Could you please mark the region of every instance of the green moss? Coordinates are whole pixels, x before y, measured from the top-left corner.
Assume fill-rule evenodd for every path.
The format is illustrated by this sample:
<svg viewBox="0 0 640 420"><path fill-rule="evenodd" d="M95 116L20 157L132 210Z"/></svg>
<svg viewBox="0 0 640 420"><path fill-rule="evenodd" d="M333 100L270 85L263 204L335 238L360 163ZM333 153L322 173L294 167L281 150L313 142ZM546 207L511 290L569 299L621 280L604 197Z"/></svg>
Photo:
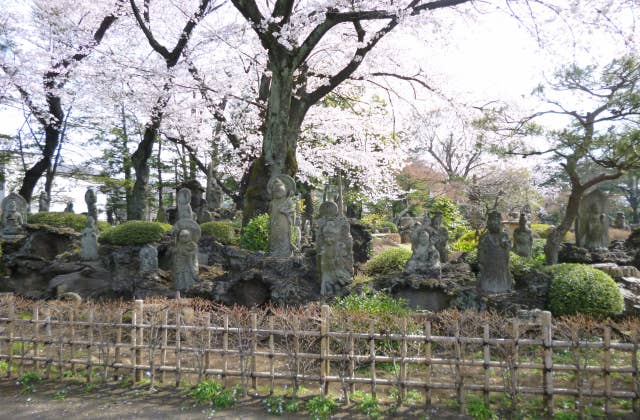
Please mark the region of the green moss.
<svg viewBox="0 0 640 420"><path fill-rule="evenodd" d="M211 221L213 222L208 222L201 225L202 235L212 236L218 241L226 245L237 244L237 238L235 232L235 228L231 222L219 221Z"/></svg>
<svg viewBox="0 0 640 420"><path fill-rule="evenodd" d="M602 271L587 265L579 264L560 264L546 268L552 276L552 280L550 292L550 309L554 315L570 315L581 313L596 316L605 316L621 314L624 309L624 301L618 286L610 276Z"/></svg>
<svg viewBox="0 0 640 420"><path fill-rule="evenodd" d="M171 225L156 222L134 221L129 221L109 229L105 231L100 235L99 240L101 243L124 246L124 245L143 244L159 241L166 233L172 229Z"/></svg>
<svg viewBox="0 0 640 420"><path fill-rule="evenodd" d="M269 220L269 214L262 214L251 219L245 227L240 240L241 247L253 251L268 251Z"/></svg>
<svg viewBox="0 0 640 420"><path fill-rule="evenodd" d="M394 272L400 271L404 269L408 260L413 255L411 251L403 247L398 247L394 248L389 248L384 250L367 262L365 268L365 272L369 275L375 276L388 274Z"/></svg>
<svg viewBox="0 0 640 420"><path fill-rule="evenodd" d="M41 224L56 227L64 227L71 228L79 232L86 228L87 216L83 214L77 214L65 212L39 212L41 213L30 214L28 217L28 223L33 224ZM110 228L109 224L103 221L98 221L97 226L100 231Z"/></svg>

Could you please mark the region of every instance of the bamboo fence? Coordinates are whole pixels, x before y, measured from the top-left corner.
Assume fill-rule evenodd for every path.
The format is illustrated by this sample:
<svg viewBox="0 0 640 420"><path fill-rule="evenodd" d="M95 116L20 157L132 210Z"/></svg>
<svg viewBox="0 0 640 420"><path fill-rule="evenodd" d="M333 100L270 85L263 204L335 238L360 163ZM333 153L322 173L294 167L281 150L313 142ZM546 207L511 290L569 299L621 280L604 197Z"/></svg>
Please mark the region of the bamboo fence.
<svg viewBox="0 0 640 420"><path fill-rule="evenodd" d="M534 322L496 318L491 323L467 322L456 319L435 322L426 315L384 320L368 317L351 318L333 312L328 305L290 311L195 308L183 300L144 302L140 300L112 305L85 304L81 305L18 301L12 296L0 297L0 361L7 361L6 378L37 368L48 379L83 373L87 381L128 376L135 381L166 382L172 380L176 385L216 377L226 385L239 384L245 393L249 388L266 389L272 395L276 387L291 386L295 393L303 385L317 384L320 393L343 392L346 398L356 389L364 389L376 396L382 389L396 388L400 402L411 390L421 392L427 406L444 394L452 396L462 408L468 393L480 394L488 403L491 393L506 395L515 406L527 395L541 396L547 414L554 412L554 397L574 397L578 410L582 411L590 399L602 400L605 413L610 414L614 400L629 400L634 413L638 413L640 390L637 322L626 333L608 325L580 329L580 323L554 326L550 314L544 313Z"/></svg>

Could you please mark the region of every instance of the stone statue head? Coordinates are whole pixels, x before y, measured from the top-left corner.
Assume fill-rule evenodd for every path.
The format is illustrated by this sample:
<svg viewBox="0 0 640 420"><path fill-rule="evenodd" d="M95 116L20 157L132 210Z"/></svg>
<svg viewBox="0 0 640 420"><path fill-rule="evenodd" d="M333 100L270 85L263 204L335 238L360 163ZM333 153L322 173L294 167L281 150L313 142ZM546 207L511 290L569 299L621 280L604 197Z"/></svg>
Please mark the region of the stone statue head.
<svg viewBox="0 0 640 420"><path fill-rule="evenodd" d="M187 229L181 229L178 235L178 241L182 243L186 243L191 241L191 232Z"/></svg>
<svg viewBox="0 0 640 420"><path fill-rule="evenodd" d="M437 210L433 212L433 216L431 220L431 223L434 228L438 228L442 225L443 219L443 215L442 211Z"/></svg>
<svg viewBox="0 0 640 420"><path fill-rule="evenodd" d="M267 186L267 190L271 198L280 198L289 197L293 195L296 189L295 181L289 176L285 174L281 174L274 177L268 182Z"/></svg>
<svg viewBox="0 0 640 420"><path fill-rule="evenodd" d="M11 200L10 200L7 205L7 213L16 213L17 211L17 206L15 201Z"/></svg>
<svg viewBox="0 0 640 420"><path fill-rule="evenodd" d="M527 226L527 221L526 214L523 212L522 211L519 215L519 226L521 229L525 229Z"/></svg>
<svg viewBox="0 0 640 420"><path fill-rule="evenodd" d="M95 191L91 188L88 188L85 194L85 203L89 204L90 203L96 203L97 199Z"/></svg>
<svg viewBox="0 0 640 420"><path fill-rule="evenodd" d="M495 211L491 211L488 215L487 220L487 230L491 233L497 233L501 232L502 228L501 214L499 212Z"/></svg>

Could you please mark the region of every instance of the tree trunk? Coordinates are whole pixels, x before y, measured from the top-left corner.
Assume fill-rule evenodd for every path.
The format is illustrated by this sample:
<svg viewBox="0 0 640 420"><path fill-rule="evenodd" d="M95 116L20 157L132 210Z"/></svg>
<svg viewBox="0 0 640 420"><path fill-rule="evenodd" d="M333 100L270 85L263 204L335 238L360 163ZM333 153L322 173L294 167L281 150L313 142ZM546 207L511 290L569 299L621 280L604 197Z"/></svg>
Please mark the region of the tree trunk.
<svg viewBox="0 0 640 420"><path fill-rule="evenodd" d="M574 186L571 191L563 219L559 226L555 229L553 231L547 239L544 248L546 263L549 265L553 265L558 263L558 254L564 237L569 230L578 215L580 203L584 190L583 188L578 188Z"/></svg>

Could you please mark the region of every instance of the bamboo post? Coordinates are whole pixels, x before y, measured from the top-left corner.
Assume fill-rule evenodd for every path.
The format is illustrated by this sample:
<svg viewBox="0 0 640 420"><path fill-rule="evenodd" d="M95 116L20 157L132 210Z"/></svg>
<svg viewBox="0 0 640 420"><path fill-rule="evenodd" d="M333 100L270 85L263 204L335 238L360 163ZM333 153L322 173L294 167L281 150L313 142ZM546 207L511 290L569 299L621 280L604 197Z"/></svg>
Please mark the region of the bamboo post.
<svg viewBox="0 0 640 420"><path fill-rule="evenodd" d="M211 329L208 327L211 327L212 318L211 313L207 313L205 322L207 326L207 343L204 349L205 354L204 355L204 367L205 379L209 379L209 375L207 372L211 366L210 348L211 350L212 334Z"/></svg>
<svg viewBox="0 0 640 420"><path fill-rule="evenodd" d="M299 357L300 345L298 333L300 329L299 319L295 318L293 322L294 332L294 371L293 390L293 394L296 398L298 394L299 385L300 365Z"/></svg>
<svg viewBox="0 0 640 420"><path fill-rule="evenodd" d="M455 359L454 366L455 386L456 384L457 401L459 406L460 414L464 414L464 392L463 379L461 365L462 354L461 350L460 333L460 325L458 320L456 320L454 326L454 339L455 337L454 345Z"/></svg>
<svg viewBox="0 0 640 420"><path fill-rule="evenodd" d="M136 354L135 359L137 362L137 364L142 364L143 357L142 353L143 353L144 338L143 340L144 333L144 329L140 326L144 324L144 305L143 300L139 299L134 301L136 317L135 335L137 336L136 343L135 352ZM143 378L143 373L142 369L135 369L135 382L140 382Z"/></svg>
<svg viewBox="0 0 640 420"><path fill-rule="evenodd" d="M484 374L483 395L485 404L489 405L490 401L489 396L490 374L490 362L489 329L489 325L485 324L483 327L483 366Z"/></svg>
<svg viewBox="0 0 640 420"><path fill-rule="evenodd" d="M53 359L52 352L52 348L53 344L52 341L51 318L51 313L50 309L47 305L44 309L45 329L45 334L47 338L45 342L46 361L45 364L45 379L49 380L51 377L51 370Z"/></svg>
<svg viewBox="0 0 640 420"><path fill-rule="evenodd" d="M91 383L92 369L93 364L92 360L93 338L94 340L93 333L94 311L95 310L91 309L88 316L88 322L87 326L88 334L87 349L86 347L87 355L87 359L86 366L87 372L86 379L87 383Z"/></svg>
<svg viewBox="0 0 640 420"><path fill-rule="evenodd" d="M33 323L33 335L31 352L34 358L33 362L34 364L34 369L39 372L40 366L39 361L35 359L37 356L39 344L39 330L40 326L39 321L39 309L38 304L34 304L33 311L32 319Z"/></svg>
<svg viewBox="0 0 640 420"><path fill-rule="evenodd" d="M273 332L274 328L274 320L273 316L270 316L268 325L269 325L270 334L269 337L269 356L270 372L270 376L269 395L272 396L274 392L275 370L275 345Z"/></svg>
<svg viewBox="0 0 640 420"><path fill-rule="evenodd" d="M426 367L425 378L425 405L429 408L432 402L431 397L431 382L432 364L431 360L432 356L431 329L431 321L425 320L424 328L425 338L425 363Z"/></svg>
<svg viewBox="0 0 640 420"><path fill-rule="evenodd" d="M224 329L222 341L223 346L222 361L222 376L223 384L226 388L227 384L227 377L228 361L227 356L229 348L229 315L224 313L223 322L223 327Z"/></svg>
<svg viewBox="0 0 640 420"><path fill-rule="evenodd" d="M638 402L640 395L640 382L638 360L638 354L639 348L638 341L640 332L636 331L634 335L633 342L633 351L631 359L633 371L632 374L632 389L635 394L632 401L633 412L636 413L640 412Z"/></svg>
<svg viewBox="0 0 640 420"><path fill-rule="evenodd" d="M163 368L166 363L167 350L168 340L168 331L167 324L168 326L169 315L168 310L165 309L163 313L163 319L161 344L160 355L160 382L163 383L165 382L165 371Z"/></svg>
<svg viewBox="0 0 640 420"><path fill-rule="evenodd" d="M252 311L251 316L251 330L252 334L251 347L251 373L252 387L254 390L257 389L257 377L254 375L257 370L257 362L256 358L257 346L257 313Z"/></svg>
<svg viewBox="0 0 640 420"><path fill-rule="evenodd" d="M7 373L6 371L7 378L11 378L11 373L13 366L13 342L14 334L15 312L15 302L12 296L9 300L8 317L7 328L8 332L7 333L8 337L7 344L7 350L8 360Z"/></svg>
<svg viewBox="0 0 640 420"><path fill-rule="evenodd" d="M552 331L551 312L543 311L540 316L543 334L544 360L543 383L543 399L546 409L546 415L552 418L554 409L553 404L553 359L552 336Z"/></svg>
<svg viewBox="0 0 640 420"><path fill-rule="evenodd" d="M355 377L355 341L353 335L353 329L350 324L349 329L348 345L349 357L349 362L348 373L351 380ZM352 381L349 385L349 389L350 393L355 393L355 383Z"/></svg>
<svg viewBox="0 0 640 420"><path fill-rule="evenodd" d="M514 412L517 412L517 408L519 397L519 366L520 362L519 353L519 345L520 327L518 319L514 319L512 325L512 333L514 342L513 347L513 364L512 369L513 369L511 385L511 399L513 406L512 408Z"/></svg>
<svg viewBox="0 0 640 420"><path fill-rule="evenodd" d="M605 395L605 414L608 418L611 414L611 393L612 389L611 380L611 346L611 326L604 326L603 348L604 352L603 363L603 370L605 389L604 391Z"/></svg>
<svg viewBox="0 0 640 420"><path fill-rule="evenodd" d="M369 330L369 343L370 365L371 387L371 393L374 400L378 399L377 398L376 391L376 362L375 339L375 320L373 317L370 321Z"/></svg>
<svg viewBox="0 0 640 420"><path fill-rule="evenodd" d="M176 318L175 341L175 385L177 389L180 385L181 379L181 325L182 320L181 313L181 309L178 304L176 311Z"/></svg>
<svg viewBox="0 0 640 420"><path fill-rule="evenodd" d="M575 329L571 331L572 341L572 347L574 358L574 364L576 369L574 373L574 382L577 392L576 403L578 410L578 418L584 418L584 403L583 394L581 362L581 355L579 343L579 337L578 333Z"/></svg>
<svg viewBox="0 0 640 420"><path fill-rule="evenodd" d="M114 352L114 364L120 363L121 359L121 348L120 344L122 343L122 333L123 315L123 311L119 309L117 318L118 324L116 331L116 346ZM120 372L120 368L115 368L114 373L116 378Z"/></svg>
<svg viewBox="0 0 640 420"><path fill-rule="evenodd" d="M132 373L132 380L135 382L139 376L137 367L139 363L138 359L137 342L136 326L137 322L137 311L133 310L131 314L130 336L131 348L131 359L132 367L131 365Z"/></svg>
<svg viewBox="0 0 640 420"><path fill-rule="evenodd" d="M321 386L323 395L328 395L329 385L327 378L329 375L329 362L328 358L329 348L328 326L329 320L329 305L322 305L321 310L321 316L320 331L321 337L320 372Z"/></svg>
<svg viewBox="0 0 640 420"><path fill-rule="evenodd" d="M401 354L400 367L400 395L403 402L407 396L407 389L406 385L407 377L407 368L406 363L407 351L407 341L406 337L407 333L407 318L403 317L401 321L402 335L401 345L400 350Z"/></svg>
<svg viewBox="0 0 640 420"><path fill-rule="evenodd" d="M70 347L70 360L74 360L75 356L75 308L70 308L69 318L70 332L70 338L71 342ZM77 375L77 371L75 362L71 362L71 368L72 374L75 378Z"/></svg>

